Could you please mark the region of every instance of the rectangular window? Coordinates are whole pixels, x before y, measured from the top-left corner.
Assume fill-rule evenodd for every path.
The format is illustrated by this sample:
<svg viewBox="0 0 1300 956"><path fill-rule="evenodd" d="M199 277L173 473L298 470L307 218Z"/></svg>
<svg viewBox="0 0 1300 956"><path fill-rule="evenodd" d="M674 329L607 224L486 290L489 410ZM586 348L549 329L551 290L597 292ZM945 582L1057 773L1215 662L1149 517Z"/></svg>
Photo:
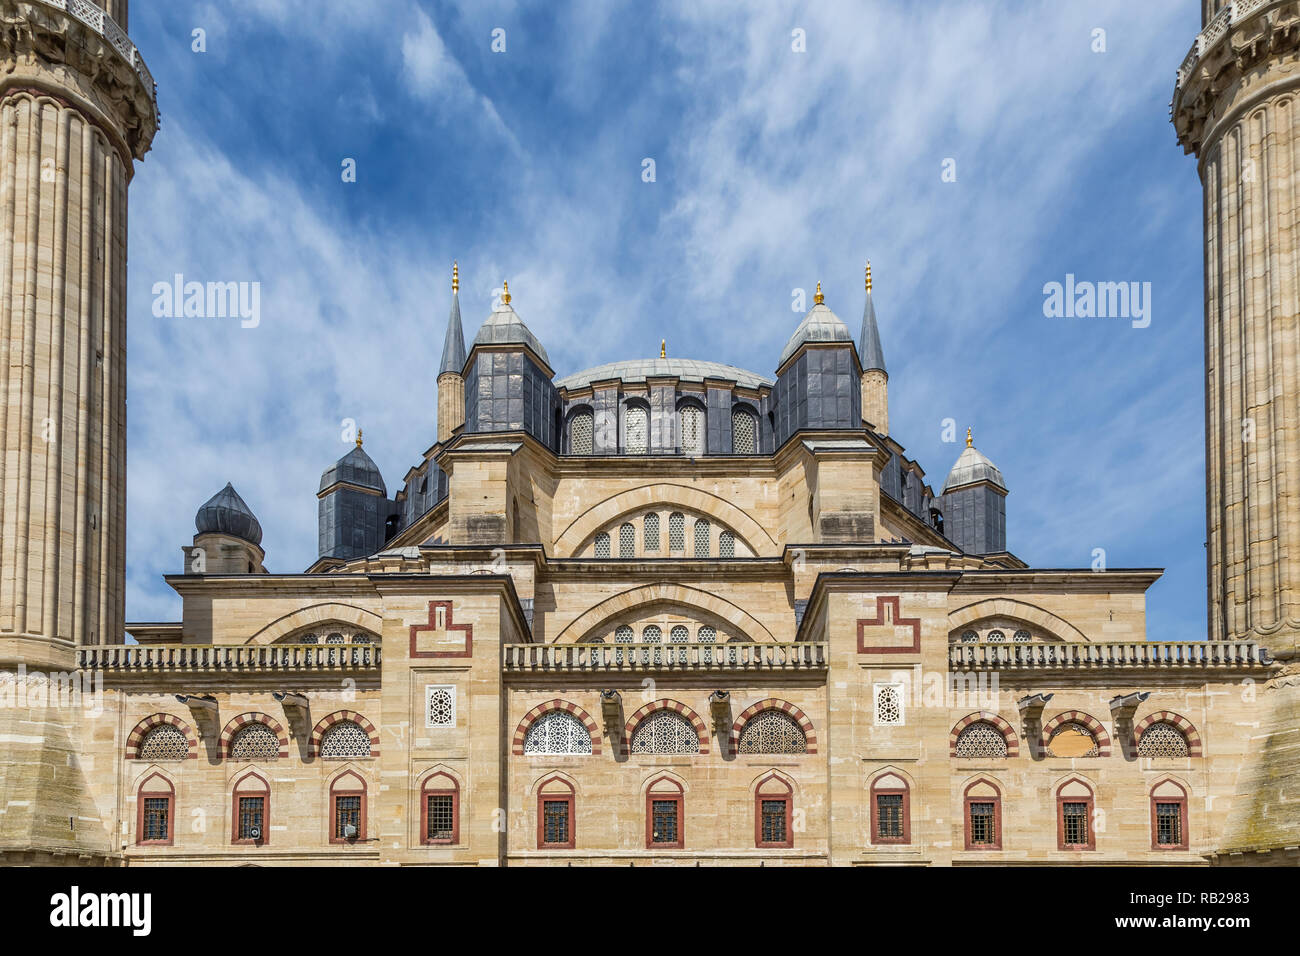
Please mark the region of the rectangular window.
<svg viewBox="0 0 1300 956"><path fill-rule="evenodd" d="M542 800L542 846L559 847L572 847L570 813L572 804L568 798Z"/></svg>
<svg viewBox="0 0 1300 956"><path fill-rule="evenodd" d="M428 794L426 810L426 841L430 843L454 843L456 835L456 802L453 794Z"/></svg>
<svg viewBox="0 0 1300 956"><path fill-rule="evenodd" d="M1157 847L1183 847L1185 843L1183 836L1182 803L1178 802L1157 802L1155 806L1156 842Z"/></svg>
<svg viewBox="0 0 1300 956"><path fill-rule="evenodd" d="M140 842L150 842L167 843L171 842L170 829L170 819L171 797L145 797L144 802Z"/></svg>
<svg viewBox="0 0 1300 956"><path fill-rule="evenodd" d="M905 840L904 821L904 799L902 793L877 793L876 798L877 822L876 833L877 839L882 842Z"/></svg>
<svg viewBox="0 0 1300 956"><path fill-rule="evenodd" d="M789 800L785 798L759 798L760 826L758 846L791 846Z"/></svg>
<svg viewBox="0 0 1300 956"><path fill-rule="evenodd" d="M338 795L334 797L334 829L333 840L338 841L347 841L362 838L362 795L356 795ZM347 832L349 827L352 827L351 833Z"/></svg>
<svg viewBox="0 0 1300 956"><path fill-rule="evenodd" d="M875 725L888 726L899 726L904 724L904 685L900 683L878 683L873 685L873 692L875 701L874 716Z"/></svg>
<svg viewBox="0 0 1300 956"><path fill-rule="evenodd" d="M970 845L976 847L996 847L995 803L990 802L972 802L968 804Z"/></svg>
<svg viewBox="0 0 1300 956"><path fill-rule="evenodd" d="M264 823L265 798L260 796L255 797L238 797L237 828L237 839L244 841L260 841L265 839L266 833Z"/></svg>
<svg viewBox="0 0 1300 956"><path fill-rule="evenodd" d="M679 812L680 814L680 801L676 798L651 800L652 827L651 843L660 846L681 846Z"/></svg>
<svg viewBox="0 0 1300 956"><path fill-rule="evenodd" d="M425 685L426 701L426 728L454 728L456 724L456 687L452 685Z"/></svg>
<svg viewBox="0 0 1300 956"><path fill-rule="evenodd" d="M1090 844L1089 829L1089 804L1085 802L1063 802L1062 809L1063 842L1065 846L1074 847L1086 847Z"/></svg>

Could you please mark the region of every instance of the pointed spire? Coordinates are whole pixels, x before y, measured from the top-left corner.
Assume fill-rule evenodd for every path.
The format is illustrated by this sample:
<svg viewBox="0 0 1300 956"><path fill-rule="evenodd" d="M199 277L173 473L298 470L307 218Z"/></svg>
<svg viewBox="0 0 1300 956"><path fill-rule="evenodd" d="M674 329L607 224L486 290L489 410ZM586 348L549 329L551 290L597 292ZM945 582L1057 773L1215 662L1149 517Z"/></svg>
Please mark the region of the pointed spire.
<svg viewBox="0 0 1300 956"><path fill-rule="evenodd" d="M448 372L461 374L466 361L466 350L458 294L459 279L458 272L458 264L454 261L452 277L452 301L444 343L442 358L438 374L441 375Z"/></svg>
<svg viewBox="0 0 1300 956"><path fill-rule="evenodd" d="M866 296L861 330L858 347L859 357L864 371L873 370L887 371L881 345L879 331L872 296L872 279L870 261L866 264L865 280Z"/></svg>

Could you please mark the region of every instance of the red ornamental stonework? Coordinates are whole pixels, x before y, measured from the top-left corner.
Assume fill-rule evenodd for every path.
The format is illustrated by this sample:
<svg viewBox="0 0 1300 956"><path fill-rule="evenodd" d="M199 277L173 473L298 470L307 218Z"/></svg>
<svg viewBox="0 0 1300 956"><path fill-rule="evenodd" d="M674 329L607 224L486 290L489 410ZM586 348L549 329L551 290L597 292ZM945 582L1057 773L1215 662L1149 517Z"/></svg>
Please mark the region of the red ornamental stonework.
<svg viewBox="0 0 1300 956"><path fill-rule="evenodd" d="M430 601L428 607L428 623L424 625L414 625L410 627L410 658L467 658L472 656L472 624L455 625L451 601ZM439 621L440 610L443 617Z"/></svg>
<svg viewBox="0 0 1300 956"><path fill-rule="evenodd" d="M865 618L857 620L858 653L865 654L916 653L920 650L921 634L921 620L917 618L903 618L900 606L901 598L897 596L876 596L876 618ZM897 637L899 628L911 628L911 643L905 643L906 639ZM893 638L892 643L868 643L869 640L877 640ZM868 635L868 629L875 629L874 633Z"/></svg>

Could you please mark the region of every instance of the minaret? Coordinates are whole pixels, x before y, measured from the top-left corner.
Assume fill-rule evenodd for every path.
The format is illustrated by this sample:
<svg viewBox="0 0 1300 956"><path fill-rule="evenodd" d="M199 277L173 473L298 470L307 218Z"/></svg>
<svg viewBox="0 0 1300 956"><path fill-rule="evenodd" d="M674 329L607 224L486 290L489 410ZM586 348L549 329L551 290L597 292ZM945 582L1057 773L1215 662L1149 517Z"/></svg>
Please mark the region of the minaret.
<svg viewBox="0 0 1300 956"><path fill-rule="evenodd" d="M1263 687L1254 706L1249 742L1231 803L1215 836L1220 862L1295 862L1296 833L1300 831L1300 801L1285 798L1300 784L1300 608L1300 341L1295 333L1300 294L1296 270L1300 255L1300 194L1294 187L1300 172L1300 119L1296 116L1300 73L1300 21L1293 3L1203 1L1203 29L1178 71L1171 112L1180 145L1197 156L1204 197L1208 626L1210 640L1258 640L1283 666ZM1238 851L1273 851L1272 855L1230 856Z"/></svg>
<svg viewBox="0 0 1300 956"><path fill-rule="evenodd" d="M437 425L437 437L439 442L445 442L456 429L465 423L465 398L463 372L466 359L466 352L458 294L459 283L458 266L454 261L452 280L452 300L437 383L438 400Z"/></svg>
<svg viewBox="0 0 1300 956"><path fill-rule="evenodd" d="M870 262L867 261L865 273L865 303L858 349L863 371L861 381L863 418L881 435L889 434L888 394L887 389L888 379L872 297L872 279Z"/></svg>
<svg viewBox="0 0 1300 956"><path fill-rule="evenodd" d="M158 125L155 83L126 32L128 0L108 0L108 11L90 2L62 5L4 0L4 29L0 31L0 551L0 681L23 680L30 694L0 717L0 785L8 810L0 815L0 862L103 861L118 855L122 839L98 811L113 798L92 794L82 741L86 708L58 698L51 675L75 670L77 647L124 642L126 433L127 198L134 166L149 150Z"/></svg>

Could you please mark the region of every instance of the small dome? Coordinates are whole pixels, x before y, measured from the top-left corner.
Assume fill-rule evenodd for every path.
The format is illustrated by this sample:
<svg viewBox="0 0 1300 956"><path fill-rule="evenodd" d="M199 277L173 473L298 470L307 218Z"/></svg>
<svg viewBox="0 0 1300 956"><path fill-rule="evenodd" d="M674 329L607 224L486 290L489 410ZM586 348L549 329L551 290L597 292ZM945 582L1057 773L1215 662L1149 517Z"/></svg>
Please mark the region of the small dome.
<svg viewBox="0 0 1300 956"><path fill-rule="evenodd" d="M475 337L474 345L512 344L526 345L549 366L549 357L537 337L530 331L508 303L503 303L499 309L495 311L486 319Z"/></svg>
<svg viewBox="0 0 1300 956"><path fill-rule="evenodd" d="M196 529L199 534L210 533L227 534L259 546L262 538L262 529L257 519L229 482L225 487L199 508L195 518Z"/></svg>
<svg viewBox="0 0 1300 956"><path fill-rule="evenodd" d="M943 493L955 488L986 480L1005 491L1007 487L1001 472L989 459L970 444L962 452L948 475L943 488Z"/></svg>
<svg viewBox="0 0 1300 956"><path fill-rule="evenodd" d="M345 482L365 488L376 490L386 496L386 488L378 467L360 445L358 444L322 474L319 491L323 491L337 482Z"/></svg>
<svg viewBox="0 0 1300 956"><path fill-rule="evenodd" d="M778 369L806 342L844 342L853 345L853 335L845 324L823 303L817 303L808 312L784 348L778 363Z"/></svg>

